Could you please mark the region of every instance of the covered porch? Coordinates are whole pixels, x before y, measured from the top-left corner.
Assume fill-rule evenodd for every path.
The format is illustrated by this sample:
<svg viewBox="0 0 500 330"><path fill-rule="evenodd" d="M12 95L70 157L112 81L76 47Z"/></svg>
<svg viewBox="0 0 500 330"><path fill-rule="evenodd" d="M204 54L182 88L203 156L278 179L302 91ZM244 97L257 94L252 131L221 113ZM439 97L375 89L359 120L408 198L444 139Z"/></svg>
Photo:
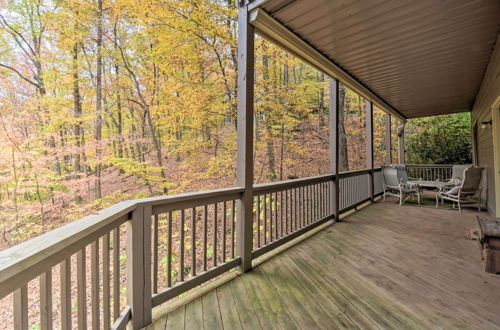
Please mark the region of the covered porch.
<svg viewBox="0 0 500 330"><path fill-rule="evenodd" d="M10 297L13 312L9 315L18 329L27 329L36 322L42 329L63 328L172 328L288 328L469 328L500 328L500 277L484 272L476 242L464 239L464 231L475 225L475 212L396 205L394 200L379 201L383 188L382 170L373 163L373 106L385 110L387 127L396 119L403 124L411 118L467 111L471 111L474 119L475 163L488 170L488 207L490 217L500 216L500 137L500 46L497 39L500 25L500 5L496 0L444 2L426 1L404 3L400 1L357 2L308 0L241 0L239 14L237 158L237 183L229 188L124 201L31 240L0 252L0 298ZM254 82L255 72L254 43L256 32L330 76L329 155L330 169L327 175L261 184L254 183ZM339 84L345 84L365 99L366 123L366 169L349 172L339 172ZM479 126L491 118L486 148L478 137ZM404 164L404 133L400 135L400 162ZM390 151L391 137L389 129L385 139ZM393 162L389 151L386 163ZM493 153L492 159L480 158Z"/></svg>
<svg viewBox="0 0 500 330"><path fill-rule="evenodd" d="M459 215L457 211L407 206L400 207L392 200L385 202L378 202L350 215L333 226L326 225L310 237L263 262L248 273L227 275L218 287L200 296L193 296L172 301L170 307L156 310L156 318L150 329L204 329L337 328L390 328L394 329L461 328L494 329L500 326L500 277L483 271L476 241L464 239L466 228L475 226L474 211L467 211Z"/></svg>

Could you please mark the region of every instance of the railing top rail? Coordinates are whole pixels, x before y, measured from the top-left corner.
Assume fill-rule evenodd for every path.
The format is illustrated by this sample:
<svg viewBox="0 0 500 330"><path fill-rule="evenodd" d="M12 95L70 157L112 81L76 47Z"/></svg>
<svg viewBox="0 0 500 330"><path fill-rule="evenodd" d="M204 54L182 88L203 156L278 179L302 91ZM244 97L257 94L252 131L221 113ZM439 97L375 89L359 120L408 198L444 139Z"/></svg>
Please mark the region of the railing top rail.
<svg viewBox="0 0 500 330"><path fill-rule="evenodd" d="M450 164L406 164L407 167L414 167L431 168L450 168L454 166Z"/></svg>
<svg viewBox="0 0 500 330"><path fill-rule="evenodd" d="M307 178L293 179L275 182L266 183L258 184L253 185L253 189L254 193L272 192L281 190L294 188L308 185L316 183L326 182L335 178L335 175L329 174Z"/></svg>
<svg viewBox="0 0 500 330"><path fill-rule="evenodd" d="M4 250L0 252L0 299L16 288L49 269L54 265L63 260L103 234L128 220L132 211L138 207L173 204L183 201L200 199L243 192L243 188L236 187L207 191L154 197L125 201L115 204L96 213L67 224L34 238Z"/></svg>
<svg viewBox="0 0 500 330"><path fill-rule="evenodd" d="M372 171L372 170L368 169L363 169L361 170L356 170L340 172L339 174L340 178L345 178L359 175L368 174ZM375 169L373 170L374 171L375 171Z"/></svg>
<svg viewBox="0 0 500 330"><path fill-rule="evenodd" d="M227 188L219 189L197 192L191 192L172 195L159 196L133 200L136 206L152 206L174 204L179 202L183 202L201 199L220 196L227 195L244 192L244 188L240 187L233 187L231 188Z"/></svg>

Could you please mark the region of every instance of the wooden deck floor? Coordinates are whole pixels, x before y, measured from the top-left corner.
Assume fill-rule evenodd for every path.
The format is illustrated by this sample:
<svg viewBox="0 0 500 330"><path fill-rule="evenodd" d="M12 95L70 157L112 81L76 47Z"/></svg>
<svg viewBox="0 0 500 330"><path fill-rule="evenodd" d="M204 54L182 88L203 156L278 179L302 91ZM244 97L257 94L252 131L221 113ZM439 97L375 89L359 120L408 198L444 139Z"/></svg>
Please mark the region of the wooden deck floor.
<svg viewBox="0 0 500 330"><path fill-rule="evenodd" d="M151 329L220 329L329 328L389 328L394 329L455 328L500 329L500 275L485 274L476 242L464 239L463 232L465 228L475 226L474 213L465 211L462 215L457 211L407 206L400 207L391 202L379 202L360 211L269 260L248 273L244 274L160 319L156 320Z"/></svg>

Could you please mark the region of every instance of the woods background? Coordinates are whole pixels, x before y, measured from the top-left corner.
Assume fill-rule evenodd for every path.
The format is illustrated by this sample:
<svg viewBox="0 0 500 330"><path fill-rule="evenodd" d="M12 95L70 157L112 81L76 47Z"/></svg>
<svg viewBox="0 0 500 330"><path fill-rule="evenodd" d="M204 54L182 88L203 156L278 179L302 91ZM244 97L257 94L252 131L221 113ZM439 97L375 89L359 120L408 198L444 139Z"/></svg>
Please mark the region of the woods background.
<svg viewBox="0 0 500 330"><path fill-rule="evenodd" d="M235 185L236 115L237 10L235 0L20 0L14 1L0 0L0 248L7 247L122 200L147 196L227 187ZM325 174L329 166L327 154L329 101L328 77L258 37L256 43L255 181L264 182ZM408 163L467 163L471 161L470 151L463 153L464 147L471 145L469 113L409 121L406 132L407 152ZM364 99L342 85L340 96L341 114L340 118L341 170L363 169L365 165L365 128ZM384 129L384 113L375 108L375 166L380 166L385 160ZM397 123L393 122L393 156L397 159Z"/></svg>

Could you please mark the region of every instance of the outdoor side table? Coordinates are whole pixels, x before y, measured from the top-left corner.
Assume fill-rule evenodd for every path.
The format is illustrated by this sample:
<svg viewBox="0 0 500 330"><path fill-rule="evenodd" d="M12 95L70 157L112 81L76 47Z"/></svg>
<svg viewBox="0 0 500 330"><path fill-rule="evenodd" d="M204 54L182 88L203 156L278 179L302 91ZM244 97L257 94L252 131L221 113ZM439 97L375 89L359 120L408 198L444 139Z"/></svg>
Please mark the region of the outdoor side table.
<svg viewBox="0 0 500 330"><path fill-rule="evenodd" d="M492 220L477 217L478 224L479 228L479 242L482 255L482 259L484 260L485 264L485 271L491 273L500 273L500 219Z"/></svg>

